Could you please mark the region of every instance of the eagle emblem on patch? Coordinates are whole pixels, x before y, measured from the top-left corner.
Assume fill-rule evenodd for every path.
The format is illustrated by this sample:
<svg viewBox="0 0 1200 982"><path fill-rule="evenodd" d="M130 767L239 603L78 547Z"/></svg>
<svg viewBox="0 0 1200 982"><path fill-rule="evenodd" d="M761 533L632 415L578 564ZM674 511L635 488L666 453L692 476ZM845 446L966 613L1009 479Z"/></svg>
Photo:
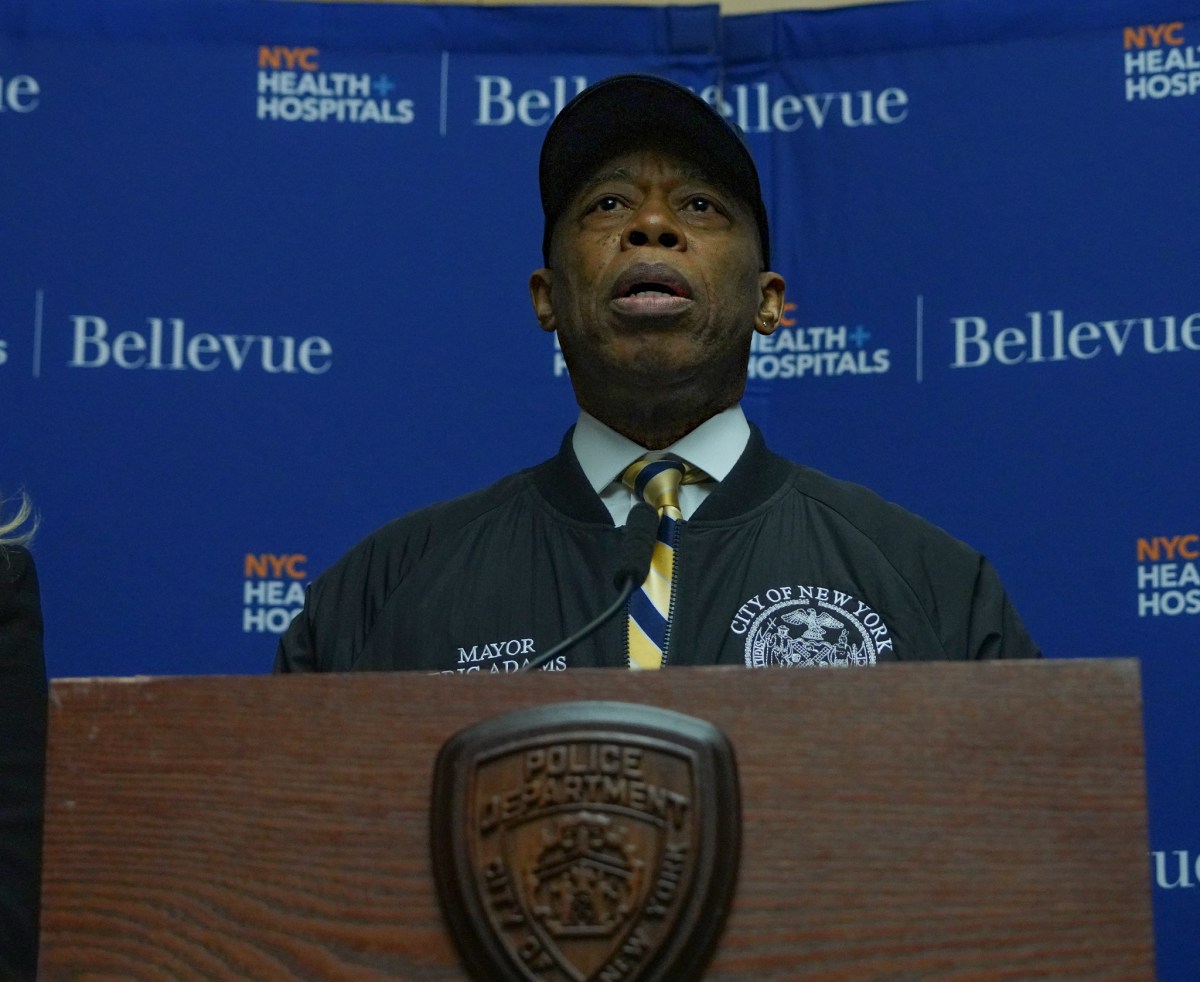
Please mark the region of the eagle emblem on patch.
<svg viewBox="0 0 1200 982"><path fill-rule="evenodd" d="M778 666L862 666L876 664L881 653L893 651L893 641L888 626L871 606L852 595L832 588L797 584L768 589L742 604L732 622L730 631L744 638L745 665L755 668Z"/></svg>

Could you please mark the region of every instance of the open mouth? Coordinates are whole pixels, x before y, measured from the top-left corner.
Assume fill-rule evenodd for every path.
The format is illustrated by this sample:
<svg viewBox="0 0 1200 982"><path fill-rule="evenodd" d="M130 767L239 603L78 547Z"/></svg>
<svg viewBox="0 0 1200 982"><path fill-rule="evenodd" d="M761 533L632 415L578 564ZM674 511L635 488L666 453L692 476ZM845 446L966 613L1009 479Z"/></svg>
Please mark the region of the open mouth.
<svg viewBox="0 0 1200 982"><path fill-rule="evenodd" d="M691 291L687 280L666 263L638 263L631 266L618 280L613 289L613 304L624 313L647 315L676 313L691 304Z"/></svg>
<svg viewBox="0 0 1200 982"><path fill-rule="evenodd" d="M626 297L659 296L677 297L681 295L676 288L669 284L650 282L633 284L622 296Z"/></svg>

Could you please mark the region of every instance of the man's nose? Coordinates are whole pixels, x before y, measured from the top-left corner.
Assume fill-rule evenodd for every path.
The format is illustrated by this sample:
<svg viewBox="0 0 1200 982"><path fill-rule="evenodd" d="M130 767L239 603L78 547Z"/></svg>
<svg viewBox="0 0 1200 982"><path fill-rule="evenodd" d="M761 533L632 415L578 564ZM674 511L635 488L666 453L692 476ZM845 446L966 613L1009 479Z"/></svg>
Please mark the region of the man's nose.
<svg viewBox="0 0 1200 982"><path fill-rule="evenodd" d="M623 246L628 247L641 247L650 245L679 250L685 247L684 231L678 221L677 217L667 202L647 198L637 210L623 233Z"/></svg>

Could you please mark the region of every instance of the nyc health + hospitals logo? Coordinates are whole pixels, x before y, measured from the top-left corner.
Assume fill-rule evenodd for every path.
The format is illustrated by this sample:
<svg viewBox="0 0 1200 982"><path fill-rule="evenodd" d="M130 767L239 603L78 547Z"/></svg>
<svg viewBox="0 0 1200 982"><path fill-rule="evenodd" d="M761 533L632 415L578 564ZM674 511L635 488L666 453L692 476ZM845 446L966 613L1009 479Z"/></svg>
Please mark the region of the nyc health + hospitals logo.
<svg viewBox="0 0 1200 982"><path fill-rule="evenodd" d="M415 119L414 99L401 97L397 91L397 83L384 73L374 74L351 70L339 65L335 57L324 58L317 47L259 46L257 57L257 119L289 123L374 123L407 125Z"/></svg>
<svg viewBox="0 0 1200 982"><path fill-rule="evenodd" d="M800 326L794 318L795 304L787 303L778 328L770 335L753 334L748 376L752 380L793 380L810 378L885 374L891 369L891 351L882 345L874 333L861 324Z"/></svg>
<svg viewBox="0 0 1200 982"><path fill-rule="evenodd" d="M892 366L892 352L875 333L862 324L800 325L794 317L796 304L787 302L778 328L770 335L753 334L748 370L748 379L769 382L845 376L869 376L889 373ZM567 364L555 333L552 371L555 377L566 377Z"/></svg>
<svg viewBox="0 0 1200 982"><path fill-rule="evenodd" d="M1137 540L1137 608L1139 617L1171 617L1200 614L1200 532L1177 533L1144 537Z"/></svg>
<svg viewBox="0 0 1200 982"><path fill-rule="evenodd" d="M1193 96L1200 92L1200 45L1188 44L1183 21L1148 25L1127 26L1123 33L1125 88L1126 101L1158 100L1186 96Z"/></svg>
<svg viewBox="0 0 1200 982"><path fill-rule="evenodd" d="M308 576L307 571L308 557L304 554L247 553L244 557L243 572L243 592L242 629L244 633L263 633L282 634L303 607Z"/></svg>

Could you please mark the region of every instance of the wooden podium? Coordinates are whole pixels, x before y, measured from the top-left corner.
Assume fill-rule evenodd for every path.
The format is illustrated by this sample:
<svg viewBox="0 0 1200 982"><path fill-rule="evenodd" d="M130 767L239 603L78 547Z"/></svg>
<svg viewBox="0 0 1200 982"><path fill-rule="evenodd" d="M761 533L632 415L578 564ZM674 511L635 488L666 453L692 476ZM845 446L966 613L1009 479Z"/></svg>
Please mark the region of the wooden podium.
<svg viewBox="0 0 1200 982"><path fill-rule="evenodd" d="M708 980L1152 980L1153 962L1140 692L1136 662L1107 660L883 665L865 670L679 668L652 673L588 670L508 676L395 674L62 680L52 684L45 845L42 974L43 979L287 979L458 980L466 978L440 909L431 875L428 817L434 756L455 731L508 710L576 699L649 703L708 720L725 732L736 751L743 810L741 864L732 909L704 978Z"/></svg>

